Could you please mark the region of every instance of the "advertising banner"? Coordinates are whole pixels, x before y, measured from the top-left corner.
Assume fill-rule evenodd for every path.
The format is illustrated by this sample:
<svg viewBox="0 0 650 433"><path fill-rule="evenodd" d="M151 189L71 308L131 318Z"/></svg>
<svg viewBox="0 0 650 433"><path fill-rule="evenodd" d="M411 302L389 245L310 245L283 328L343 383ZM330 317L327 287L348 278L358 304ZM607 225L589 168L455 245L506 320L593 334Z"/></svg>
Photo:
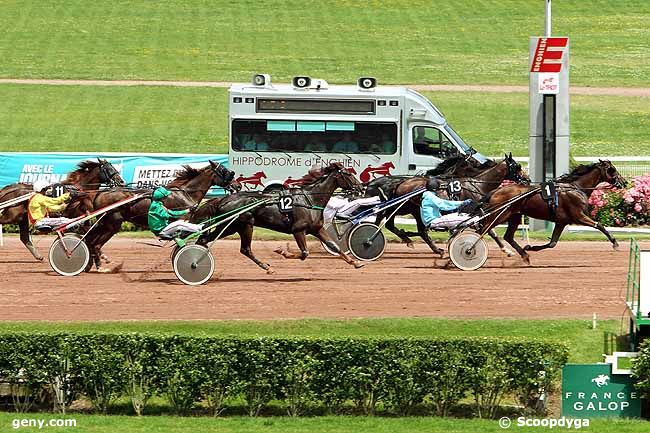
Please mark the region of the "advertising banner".
<svg viewBox="0 0 650 433"><path fill-rule="evenodd" d="M73 171L79 162L86 160L106 159L119 171L123 179L131 186L137 188L151 188L170 183L185 164L195 168L205 167L209 160L223 164L227 166L229 156L221 154L141 154L119 153L44 153L18 152L16 153L0 153L0 187L17 182L31 183L40 179L53 183L63 180L69 172ZM213 193L219 193L216 189Z"/></svg>
<svg viewBox="0 0 650 433"><path fill-rule="evenodd" d="M628 374L613 374L611 364L569 364L563 367L562 380L562 415L566 417L588 418L603 417L639 417L641 412L641 405L639 392L634 388L634 381Z"/></svg>

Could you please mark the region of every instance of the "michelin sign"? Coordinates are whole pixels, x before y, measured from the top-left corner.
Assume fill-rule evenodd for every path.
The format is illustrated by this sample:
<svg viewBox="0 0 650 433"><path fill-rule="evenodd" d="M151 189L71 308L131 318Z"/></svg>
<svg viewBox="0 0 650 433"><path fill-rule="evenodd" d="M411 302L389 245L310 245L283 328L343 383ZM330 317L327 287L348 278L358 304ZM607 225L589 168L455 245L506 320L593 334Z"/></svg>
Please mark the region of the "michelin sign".
<svg viewBox="0 0 650 433"><path fill-rule="evenodd" d="M227 155L211 154L143 154L109 153L102 154L88 153L29 153L0 153L0 187L17 182L33 183L38 180L44 180L50 183L55 183L64 179L69 172L73 171L80 161L99 158L108 160L117 169L124 180L131 186L138 188L151 188L171 182L182 169L183 164L196 168L205 166L209 160L227 165L228 161Z"/></svg>

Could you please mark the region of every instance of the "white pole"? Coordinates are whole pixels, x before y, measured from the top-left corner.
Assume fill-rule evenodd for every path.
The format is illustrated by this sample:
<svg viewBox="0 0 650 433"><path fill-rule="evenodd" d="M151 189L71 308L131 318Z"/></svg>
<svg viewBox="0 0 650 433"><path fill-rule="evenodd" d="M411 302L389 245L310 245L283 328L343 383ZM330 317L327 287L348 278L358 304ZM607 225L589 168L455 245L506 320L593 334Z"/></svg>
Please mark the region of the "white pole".
<svg viewBox="0 0 650 433"><path fill-rule="evenodd" d="M546 3L545 12L545 36L550 38L551 34L551 0L546 0L545 3Z"/></svg>

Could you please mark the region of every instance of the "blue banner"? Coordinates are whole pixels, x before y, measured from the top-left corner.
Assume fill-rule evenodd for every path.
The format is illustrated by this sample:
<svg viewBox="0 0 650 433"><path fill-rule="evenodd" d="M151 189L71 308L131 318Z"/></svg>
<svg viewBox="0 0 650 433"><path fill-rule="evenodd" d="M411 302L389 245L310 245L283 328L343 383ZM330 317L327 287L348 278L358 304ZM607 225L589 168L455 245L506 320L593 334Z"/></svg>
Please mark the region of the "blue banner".
<svg viewBox="0 0 650 433"><path fill-rule="evenodd" d="M120 173L125 182L136 188L150 188L160 185L166 185L174 179L178 171L182 170L182 165L189 165L194 168L204 167L210 160L228 165L228 155L219 154L151 154L109 153L45 153L17 152L15 153L0 153L0 187L17 182L31 183L42 178L50 183L55 183L64 179L68 173L74 170L80 161L100 158L108 160Z"/></svg>

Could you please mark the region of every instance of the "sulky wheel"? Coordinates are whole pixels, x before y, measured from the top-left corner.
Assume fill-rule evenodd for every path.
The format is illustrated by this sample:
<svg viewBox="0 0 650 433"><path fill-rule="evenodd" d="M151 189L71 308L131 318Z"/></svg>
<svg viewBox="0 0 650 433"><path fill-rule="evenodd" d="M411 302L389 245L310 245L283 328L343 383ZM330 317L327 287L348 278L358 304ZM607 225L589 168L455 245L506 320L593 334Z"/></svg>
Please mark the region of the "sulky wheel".
<svg viewBox="0 0 650 433"><path fill-rule="evenodd" d="M367 261L377 260L384 253L386 245L385 236L379 227L372 223L365 222L357 225L349 232L348 241L348 246L350 251L353 256L360 260Z"/></svg>
<svg viewBox="0 0 650 433"><path fill-rule="evenodd" d="M86 267L90 260L90 253L88 248L84 241L77 236L72 234L66 234L61 238L57 238L53 243L49 252L49 259L52 269L59 274L63 276L75 276L82 272Z"/></svg>
<svg viewBox="0 0 650 433"><path fill-rule="evenodd" d="M471 230L463 230L451 239L448 247L450 259L457 268L467 271L478 269L484 265L488 257L488 246L484 239L477 233Z"/></svg>
<svg viewBox="0 0 650 433"><path fill-rule="evenodd" d="M173 261L175 257L178 252L182 247L180 247L176 244L174 243L171 250L170 255L171 260ZM192 245L196 243L196 239L190 239L192 240L185 241L185 245Z"/></svg>
<svg viewBox="0 0 650 433"><path fill-rule="evenodd" d="M350 223L340 224L337 225L339 233L343 233L340 238L335 227L333 222L324 226L331 240L338 246L340 250L347 253L347 236L349 231ZM339 254L331 249L325 243L321 241L321 244L325 251L334 256L338 256Z"/></svg>
<svg viewBox="0 0 650 433"><path fill-rule="evenodd" d="M188 285L199 285L204 283L212 277L215 269L215 263L213 255L206 247L199 245L186 245L179 250L174 257L173 262L173 268L176 275L179 280Z"/></svg>

